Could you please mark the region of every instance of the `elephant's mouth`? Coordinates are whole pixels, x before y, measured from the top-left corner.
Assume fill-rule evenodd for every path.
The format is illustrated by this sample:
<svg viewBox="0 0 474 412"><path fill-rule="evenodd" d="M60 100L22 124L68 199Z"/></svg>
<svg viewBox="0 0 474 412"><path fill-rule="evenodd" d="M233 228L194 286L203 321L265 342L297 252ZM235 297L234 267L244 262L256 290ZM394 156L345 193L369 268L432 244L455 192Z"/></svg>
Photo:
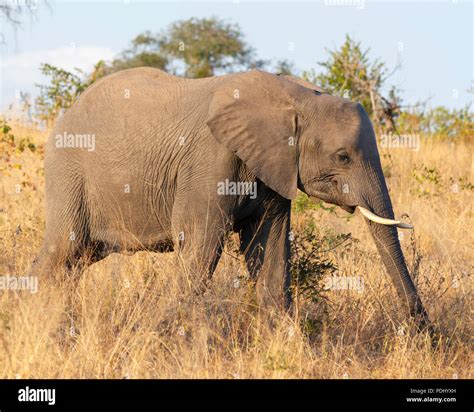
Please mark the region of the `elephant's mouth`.
<svg viewBox="0 0 474 412"><path fill-rule="evenodd" d="M353 214L355 211L357 207L358 206L341 205L340 206L341 208L347 212L351 214Z"/></svg>
<svg viewBox="0 0 474 412"><path fill-rule="evenodd" d="M328 195L324 193L320 192L316 193L318 194L312 195L311 194L310 199L317 202L317 201L321 200L328 203L337 205L347 212L351 214L352 214L356 211L357 205L353 206L354 205L348 205L337 202Z"/></svg>
<svg viewBox="0 0 474 412"><path fill-rule="evenodd" d="M338 203L333 200L329 198L329 196L323 193L319 193L316 195L311 195L310 198L314 201L322 200L328 203L334 204L340 207L347 212L353 215L357 208L363 216L368 220L382 225L393 226L403 229L413 229L412 225L405 223L399 220L396 220L384 218L365 208L359 205L349 205Z"/></svg>

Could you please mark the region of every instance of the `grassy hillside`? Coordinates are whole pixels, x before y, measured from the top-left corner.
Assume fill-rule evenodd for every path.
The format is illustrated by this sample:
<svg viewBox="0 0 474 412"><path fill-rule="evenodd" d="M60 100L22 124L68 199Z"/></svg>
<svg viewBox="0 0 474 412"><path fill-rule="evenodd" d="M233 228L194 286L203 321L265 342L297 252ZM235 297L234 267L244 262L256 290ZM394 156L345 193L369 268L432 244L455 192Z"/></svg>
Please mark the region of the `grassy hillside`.
<svg viewBox="0 0 474 412"><path fill-rule="evenodd" d="M310 290L298 289L298 309L294 318L281 318L274 332L267 330L254 303L253 290L246 276L242 260L235 256L235 239L231 239L207 293L195 298L187 289L186 276L178 269L173 254L139 253L131 257L114 254L87 269L74 293L66 282L59 283L40 278L38 291L0 291L0 378L212 378L471 378L469 312L472 304L471 279L474 240L472 213L473 177L472 142L422 138L420 150L382 149L383 163L397 216L407 212L415 227L414 232L404 231L401 243L428 312L441 332L438 346L434 347L426 335L415 333L413 325L402 323L405 318L361 215L349 216L339 209L311 205L301 195L294 207L293 220L297 269L312 267L316 271L308 279ZM1 135L0 192L0 275L24 276L41 243L44 226L44 199L43 144L47 134L16 125ZM330 288L328 277L351 278L350 282ZM308 250L319 245L319 252L310 258Z"/></svg>

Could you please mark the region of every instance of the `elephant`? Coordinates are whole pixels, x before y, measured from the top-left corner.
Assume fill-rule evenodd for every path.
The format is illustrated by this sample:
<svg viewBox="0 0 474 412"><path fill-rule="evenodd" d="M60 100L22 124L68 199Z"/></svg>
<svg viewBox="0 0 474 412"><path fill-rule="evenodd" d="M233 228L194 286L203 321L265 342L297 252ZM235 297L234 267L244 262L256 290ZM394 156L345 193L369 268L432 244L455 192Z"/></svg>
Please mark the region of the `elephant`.
<svg viewBox="0 0 474 412"><path fill-rule="evenodd" d="M88 88L57 122L46 144L45 153L46 229L42 247L32 267L34 273L53 273L60 268L67 270L99 261L114 252L131 253L141 250L160 252L175 251L194 269L197 283L210 278L219 260L227 234L237 232L249 274L255 282L259 305L273 311L288 311L292 306L289 263L290 255L290 220L291 202L300 190L310 197L338 206L349 213L360 210L364 216L385 267L393 282L400 298L411 315L425 325L428 317L406 265L398 237L397 228L408 228L407 224L395 219L379 156L374 130L363 105L331 94L301 78L272 74L258 70L199 79L180 78L157 69L143 67L120 71L102 78Z"/></svg>

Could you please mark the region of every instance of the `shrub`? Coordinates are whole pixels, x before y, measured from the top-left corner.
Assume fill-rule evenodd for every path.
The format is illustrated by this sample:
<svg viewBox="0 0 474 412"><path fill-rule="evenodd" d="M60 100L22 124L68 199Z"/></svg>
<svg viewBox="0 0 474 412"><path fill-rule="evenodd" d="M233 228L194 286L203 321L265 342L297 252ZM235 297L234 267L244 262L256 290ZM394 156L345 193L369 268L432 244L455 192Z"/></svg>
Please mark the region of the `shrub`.
<svg viewBox="0 0 474 412"><path fill-rule="evenodd" d="M302 314L301 319L302 329L310 336L319 331L322 324L327 315L327 305L328 301L324 287L324 280L337 272L338 268L332 259L328 256L329 252L351 241L352 237L350 233L335 234L331 232L322 232L317 229L314 221L310 220L303 232L292 235L291 242L291 261L290 269L292 277L292 290L294 297L296 310Z"/></svg>

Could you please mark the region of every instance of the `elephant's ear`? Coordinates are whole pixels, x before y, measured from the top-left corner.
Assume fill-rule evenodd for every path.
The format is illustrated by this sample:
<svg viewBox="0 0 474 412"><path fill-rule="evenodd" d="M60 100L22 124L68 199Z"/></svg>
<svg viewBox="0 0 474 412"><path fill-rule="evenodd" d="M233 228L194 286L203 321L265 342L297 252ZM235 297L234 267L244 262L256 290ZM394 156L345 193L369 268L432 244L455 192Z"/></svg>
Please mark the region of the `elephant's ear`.
<svg viewBox="0 0 474 412"><path fill-rule="evenodd" d="M212 98L206 123L215 139L237 155L262 182L285 198L292 199L296 196L298 171L297 166L296 142L297 120L296 112L289 102L279 101L272 97L269 92L254 81L247 82L243 77L241 82L235 82L215 92Z"/></svg>

